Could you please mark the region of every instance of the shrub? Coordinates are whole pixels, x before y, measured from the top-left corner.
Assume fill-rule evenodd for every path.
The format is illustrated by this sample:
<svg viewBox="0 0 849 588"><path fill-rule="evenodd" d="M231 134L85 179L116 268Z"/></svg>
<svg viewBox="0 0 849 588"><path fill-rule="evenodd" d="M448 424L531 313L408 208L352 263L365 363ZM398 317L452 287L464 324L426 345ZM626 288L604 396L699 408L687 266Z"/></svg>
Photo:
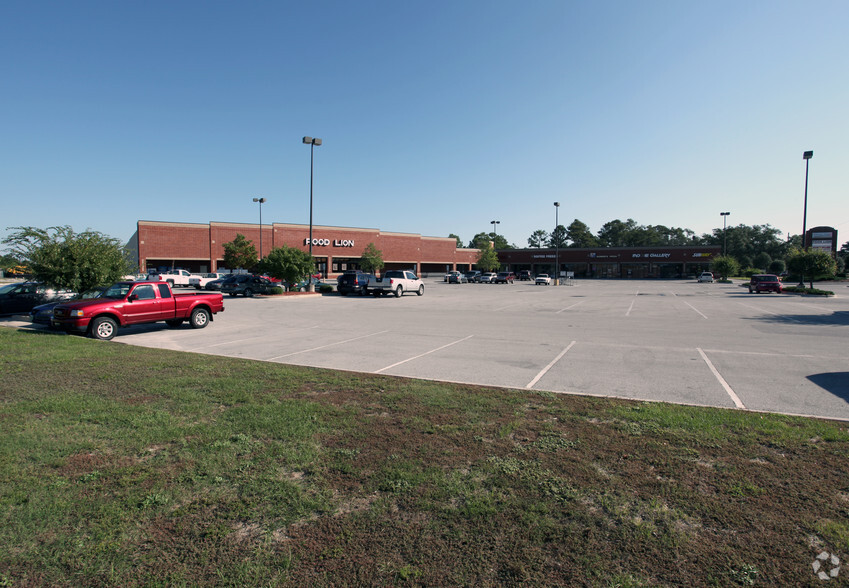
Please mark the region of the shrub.
<svg viewBox="0 0 849 588"><path fill-rule="evenodd" d="M275 286L270 289L270 294L283 294L284 292L283 288L279 286Z"/></svg>
<svg viewBox="0 0 849 588"><path fill-rule="evenodd" d="M321 284L319 287L319 292L322 293L330 293L334 291L334 287L332 285L328 284Z"/></svg>

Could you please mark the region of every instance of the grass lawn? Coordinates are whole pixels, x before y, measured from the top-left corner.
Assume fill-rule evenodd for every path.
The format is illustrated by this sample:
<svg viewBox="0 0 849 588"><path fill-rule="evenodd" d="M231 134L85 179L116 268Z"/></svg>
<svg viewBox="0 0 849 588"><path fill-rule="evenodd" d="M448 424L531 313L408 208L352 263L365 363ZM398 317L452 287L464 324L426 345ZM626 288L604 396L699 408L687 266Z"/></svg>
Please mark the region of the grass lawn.
<svg viewBox="0 0 849 588"><path fill-rule="evenodd" d="M820 553L836 554L844 565L835 582L849 579L849 425L843 422L425 382L143 348L50 333L0 330L0 586L118 586L227 585L238 586L423 585L758 586L819 585L811 564Z"/></svg>

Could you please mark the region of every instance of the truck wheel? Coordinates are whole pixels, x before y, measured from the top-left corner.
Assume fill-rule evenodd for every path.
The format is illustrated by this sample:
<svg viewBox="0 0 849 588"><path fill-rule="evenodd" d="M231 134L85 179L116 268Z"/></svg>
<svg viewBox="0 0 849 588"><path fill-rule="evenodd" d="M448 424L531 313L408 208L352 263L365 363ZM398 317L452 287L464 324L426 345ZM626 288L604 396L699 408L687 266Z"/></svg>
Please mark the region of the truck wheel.
<svg viewBox="0 0 849 588"><path fill-rule="evenodd" d="M93 338L101 340L111 340L116 334L118 326L114 319L107 317L99 317L92 321L89 332L90 336Z"/></svg>
<svg viewBox="0 0 849 588"><path fill-rule="evenodd" d="M190 319L190 324L192 328L199 329L204 328L210 321L210 315L209 311L203 308L196 308L192 313Z"/></svg>
<svg viewBox="0 0 849 588"><path fill-rule="evenodd" d="M417 291L417 295L421 297L424 293L424 285L420 285Z"/></svg>
<svg viewBox="0 0 849 588"><path fill-rule="evenodd" d="M394 292L394 294L396 298L401 296L403 293L403 287L400 285L399 285Z"/></svg>
<svg viewBox="0 0 849 588"><path fill-rule="evenodd" d="M184 320L180 319L171 319L165 321L168 326L172 328L176 328L180 326Z"/></svg>

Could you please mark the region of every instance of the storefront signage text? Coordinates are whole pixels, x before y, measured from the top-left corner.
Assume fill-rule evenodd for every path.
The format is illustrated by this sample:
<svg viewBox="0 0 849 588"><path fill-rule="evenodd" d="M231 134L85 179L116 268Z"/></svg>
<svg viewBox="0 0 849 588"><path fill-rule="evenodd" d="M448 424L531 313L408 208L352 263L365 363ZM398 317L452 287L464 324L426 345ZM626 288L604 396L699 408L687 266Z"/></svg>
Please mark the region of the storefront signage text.
<svg viewBox="0 0 849 588"><path fill-rule="evenodd" d="M345 239L341 240L334 239L332 242L333 247L354 247L354 240L349 240ZM315 238L312 241L313 246L330 246L331 244L331 239ZM310 242L309 238L304 238L304 245L309 245Z"/></svg>

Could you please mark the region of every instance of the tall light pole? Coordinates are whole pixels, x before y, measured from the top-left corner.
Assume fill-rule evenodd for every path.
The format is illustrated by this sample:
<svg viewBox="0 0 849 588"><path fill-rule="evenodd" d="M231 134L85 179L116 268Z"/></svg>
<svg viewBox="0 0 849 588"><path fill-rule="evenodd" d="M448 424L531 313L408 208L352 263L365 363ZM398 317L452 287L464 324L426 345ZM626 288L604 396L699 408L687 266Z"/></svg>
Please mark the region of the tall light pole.
<svg viewBox="0 0 849 588"><path fill-rule="evenodd" d="M807 251L806 230L806 216L807 202L808 180L808 171L809 161L813 155L813 151L806 151L802 153L806 164L804 199L803 220L802 243L803 250Z"/></svg>
<svg viewBox="0 0 849 588"><path fill-rule="evenodd" d="M500 221L496 220L492 220L491 223L493 226L493 233L497 238L497 224L500 224Z"/></svg>
<svg viewBox="0 0 849 588"><path fill-rule="evenodd" d="M723 230L724 238L723 253L723 257L727 252L727 238L726 219L730 212L721 212L720 214L723 218Z"/></svg>
<svg viewBox="0 0 849 588"><path fill-rule="evenodd" d="M313 231L313 158L314 146L320 146L322 142L321 138L316 138L305 136L302 140L304 144L309 144L311 148L310 151L310 191L309 242L309 254L312 259ZM312 271L311 270L309 281L309 292L314 290Z"/></svg>
<svg viewBox="0 0 849 588"><path fill-rule="evenodd" d="M556 256L554 276L554 284L559 286L559 243L556 236L556 231L559 224L559 210L560 202L554 202L555 210L556 211L555 232L553 239L555 243Z"/></svg>
<svg viewBox="0 0 849 588"><path fill-rule="evenodd" d="M259 256L260 262L263 258L262 237L262 204L268 200L264 197L258 198L254 197L253 202L259 203L259 229L260 249Z"/></svg>

